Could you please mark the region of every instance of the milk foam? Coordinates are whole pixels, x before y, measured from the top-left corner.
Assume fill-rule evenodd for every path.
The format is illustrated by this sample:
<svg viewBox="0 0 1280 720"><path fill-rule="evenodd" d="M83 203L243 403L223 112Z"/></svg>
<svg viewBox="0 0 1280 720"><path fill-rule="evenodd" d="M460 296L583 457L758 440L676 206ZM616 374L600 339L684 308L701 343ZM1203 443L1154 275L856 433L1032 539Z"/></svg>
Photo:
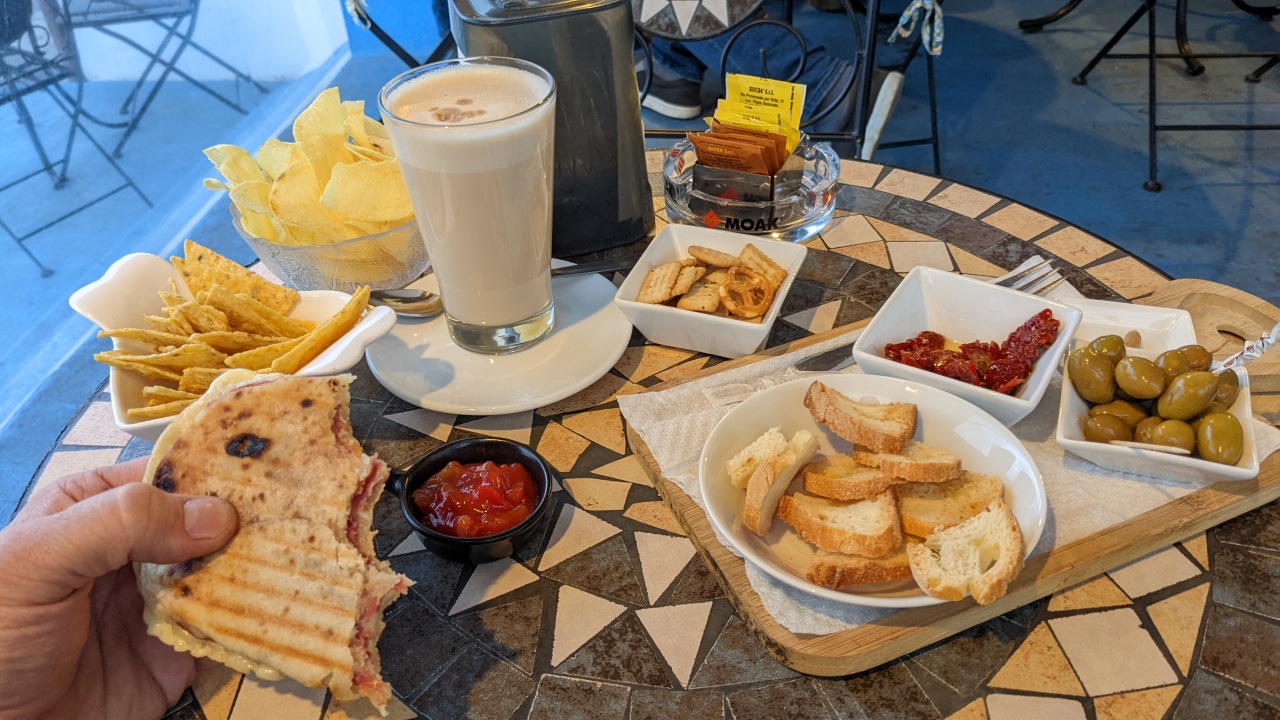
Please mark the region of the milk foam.
<svg viewBox="0 0 1280 720"><path fill-rule="evenodd" d="M520 69L500 66L453 66L427 73L398 89L390 99L391 109L398 117L415 122L436 125L469 125L504 120L536 106L550 91L549 84L540 77Z"/></svg>

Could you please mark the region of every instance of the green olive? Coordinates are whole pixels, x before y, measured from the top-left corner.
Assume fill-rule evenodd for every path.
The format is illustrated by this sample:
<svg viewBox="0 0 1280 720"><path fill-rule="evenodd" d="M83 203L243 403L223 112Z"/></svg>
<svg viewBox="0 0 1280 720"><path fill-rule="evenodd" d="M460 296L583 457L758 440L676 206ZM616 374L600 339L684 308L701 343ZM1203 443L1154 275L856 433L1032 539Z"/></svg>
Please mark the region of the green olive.
<svg viewBox="0 0 1280 720"><path fill-rule="evenodd" d="M1160 396L1155 413L1166 419L1190 420L1207 408L1216 394L1218 383L1218 377L1212 373L1201 371L1192 371L1178 376Z"/></svg>
<svg viewBox="0 0 1280 720"><path fill-rule="evenodd" d="M1207 349L1200 345L1186 345L1177 349L1185 355L1191 366L1191 370L1198 371L1208 370L1211 365L1213 358Z"/></svg>
<svg viewBox="0 0 1280 720"><path fill-rule="evenodd" d="M1114 398L1116 385L1114 375L1115 368L1110 360L1099 352L1088 347L1082 347L1072 352L1068 358L1068 375L1073 385L1082 398L1091 403L1108 403Z"/></svg>
<svg viewBox="0 0 1280 720"><path fill-rule="evenodd" d="M1191 371L1190 363L1184 354L1179 350L1171 350L1163 353L1158 356L1155 361L1156 366L1162 369L1165 376L1166 386L1173 381L1176 376Z"/></svg>
<svg viewBox="0 0 1280 720"><path fill-rule="evenodd" d="M1152 429L1149 442L1156 445L1181 448L1190 452L1194 452L1196 445L1196 435L1188 424L1180 420L1165 420Z"/></svg>
<svg viewBox="0 0 1280 720"><path fill-rule="evenodd" d="M1133 439L1133 434L1129 426L1119 417L1112 415L1100 415L1091 417L1086 421L1084 432L1085 439L1089 441L1105 443L1115 440L1129 441Z"/></svg>
<svg viewBox="0 0 1280 720"><path fill-rule="evenodd" d="M1239 392L1239 377L1234 369L1229 369L1218 375L1218 383L1217 390L1206 412L1217 413L1225 412L1234 404Z"/></svg>
<svg viewBox="0 0 1280 720"><path fill-rule="evenodd" d="M1233 416L1224 412L1206 414L1203 418L1197 433L1197 440L1200 457L1215 462L1230 465L1238 463L1243 454L1243 430L1239 421Z"/></svg>
<svg viewBox="0 0 1280 720"><path fill-rule="evenodd" d="M1145 443L1151 443L1151 434L1155 427L1162 423L1163 419L1157 416L1148 416L1139 422L1134 431L1134 437L1135 441Z"/></svg>
<svg viewBox="0 0 1280 720"><path fill-rule="evenodd" d="M1133 430L1142 420L1149 416L1141 407L1124 400L1115 400L1110 403L1097 405L1091 408L1089 414L1092 418L1101 415L1113 415L1120 418Z"/></svg>
<svg viewBox="0 0 1280 720"><path fill-rule="evenodd" d="M1130 396L1137 399L1149 399L1159 397L1165 388L1165 377L1163 371L1151 361L1143 358L1133 357L1127 357L1118 362L1115 369L1115 380L1118 386Z"/></svg>
<svg viewBox="0 0 1280 720"><path fill-rule="evenodd" d="M1125 357L1126 352L1123 338L1118 335L1105 335L1097 338L1090 342L1088 346L1105 356L1114 364Z"/></svg>

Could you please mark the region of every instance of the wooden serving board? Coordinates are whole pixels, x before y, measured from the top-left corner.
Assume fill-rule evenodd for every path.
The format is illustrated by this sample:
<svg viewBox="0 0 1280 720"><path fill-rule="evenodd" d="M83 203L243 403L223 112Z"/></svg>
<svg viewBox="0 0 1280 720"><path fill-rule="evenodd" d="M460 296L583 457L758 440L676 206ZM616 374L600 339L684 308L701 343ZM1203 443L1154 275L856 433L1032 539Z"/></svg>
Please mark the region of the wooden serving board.
<svg viewBox="0 0 1280 720"><path fill-rule="evenodd" d="M746 578L744 561L719 543L704 511L678 487L664 478L650 450L628 425L628 439L666 502L673 510L703 559L719 580L742 618L776 659L799 672L823 676L845 675L872 668L1051 594L1073 586L1154 551L1190 537L1280 497L1280 452L1263 462L1259 476L1254 481L1222 483L1195 492L1115 526L1029 561L1002 599L982 607L969 600L926 607L906 609L854 629L826 635L796 635L780 625L767 612ZM714 373L792 351L840 335L867 324L865 320L764 352L735 360L656 386L655 390L673 387Z"/></svg>
<svg viewBox="0 0 1280 720"><path fill-rule="evenodd" d="M1219 359L1239 351L1246 340L1251 341L1270 331L1280 320L1280 308L1245 292L1210 281L1195 279L1180 279L1172 281L1149 296L1136 302L1141 304L1185 309L1190 313L1198 341ZM1280 422L1280 349L1275 349L1248 365L1254 412L1262 414L1273 423Z"/></svg>

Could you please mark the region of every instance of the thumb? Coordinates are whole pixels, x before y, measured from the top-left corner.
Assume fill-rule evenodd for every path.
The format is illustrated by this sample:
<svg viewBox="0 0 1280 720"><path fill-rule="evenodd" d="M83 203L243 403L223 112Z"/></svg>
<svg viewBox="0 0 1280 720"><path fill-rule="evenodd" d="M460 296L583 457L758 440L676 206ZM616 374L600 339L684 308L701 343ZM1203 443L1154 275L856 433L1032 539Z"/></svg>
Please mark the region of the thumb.
<svg viewBox="0 0 1280 720"><path fill-rule="evenodd" d="M169 494L145 483L130 483L95 495L55 514L10 528L16 537L4 539L0 546L11 545L12 557L23 558L33 581L31 602L56 602L102 575L134 562L177 563L209 554L223 548L237 531L238 519L232 505L216 497Z"/></svg>

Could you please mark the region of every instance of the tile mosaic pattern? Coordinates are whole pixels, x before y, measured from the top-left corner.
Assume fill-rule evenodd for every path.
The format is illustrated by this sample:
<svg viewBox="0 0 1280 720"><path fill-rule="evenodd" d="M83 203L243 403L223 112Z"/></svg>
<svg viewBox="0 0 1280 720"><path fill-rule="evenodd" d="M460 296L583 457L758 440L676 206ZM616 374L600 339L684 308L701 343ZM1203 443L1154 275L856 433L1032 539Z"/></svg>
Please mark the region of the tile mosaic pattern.
<svg viewBox="0 0 1280 720"><path fill-rule="evenodd" d="M481 435L513 438L536 447L562 473L550 519L540 536L514 558L476 567L450 563L425 550L386 495L375 508L378 553L419 583L389 610L381 647L386 677L395 688L394 718L964 718L1272 718L1280 716L1280 674L1274 659L1280 643L1280 502L869 671L844 678L803 677L775 661L739 617L626 443L615 398L715 364L718 359L648 344L639 336L607 376L576 395L536 411L491 418L448 415L414 408L385 392L360 365L353 388L355 429L361 442L396 467L451 439ZM964 186L870 163L845 163L835 221L816 238L768 343L776 345L871 316L911 268L922 263L984 278L999 275L1033 253L1058 257L1074 285L1091 298L1132 299L1153 291L1164 279L1139 261L1049 216ZM168 718L317 720L374 717L367 703L339 704L321 692L286 683L264 684L224 668L201 675ZM101 392L70 425L36 483L150 451L149 445L115 432Z"/></svg>

